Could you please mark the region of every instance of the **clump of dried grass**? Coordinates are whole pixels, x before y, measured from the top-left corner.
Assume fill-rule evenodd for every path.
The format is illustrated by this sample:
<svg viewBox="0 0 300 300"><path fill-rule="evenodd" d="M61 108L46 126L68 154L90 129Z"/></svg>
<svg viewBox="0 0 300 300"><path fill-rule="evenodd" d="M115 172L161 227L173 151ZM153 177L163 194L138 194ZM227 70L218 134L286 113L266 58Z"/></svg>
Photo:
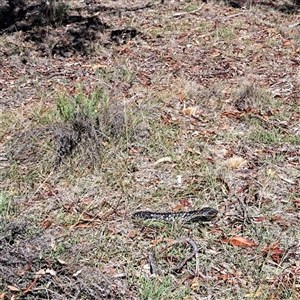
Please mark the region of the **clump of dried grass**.
<svg viewBox="0 0 300 300"><path fill-rule="evenodd" d="M56 156L56 162L59 163L76 149L81 148L80 153L86 158L101 159L104 145L113 144L120 141L126 134L127 126L129 123L126 117L126 110L122 105L111 99L101 90L97 90L89 97L82 94L77 95L75 99L65 97L58 99L57 104L59 114L61 121L56 131L56 144L55 148Z"/></svg>

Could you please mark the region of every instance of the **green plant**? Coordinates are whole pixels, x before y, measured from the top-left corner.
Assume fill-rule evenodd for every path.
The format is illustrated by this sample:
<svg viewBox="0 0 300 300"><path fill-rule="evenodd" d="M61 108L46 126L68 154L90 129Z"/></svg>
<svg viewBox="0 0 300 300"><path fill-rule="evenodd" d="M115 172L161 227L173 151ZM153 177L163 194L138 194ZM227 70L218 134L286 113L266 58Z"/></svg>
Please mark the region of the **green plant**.
<svg viewBox="0 0 300 300"><path fill-rule="evenodd" d="M13 214L16 212L16 208L11 194L5 191L0 191L0 219L3 218L5 218L12 214Z"/></svg>
<svg viewBox="0 0 300 300"><path fill-rule="evenodd" d="M139 299L144 300L153 299L161 299L161 300L165 299L169 299L172 293L172 281L171 277L166 277L162 278L162 281L149 278L141 277L140 276L139 283L140 286L139 291Z"/></svg>

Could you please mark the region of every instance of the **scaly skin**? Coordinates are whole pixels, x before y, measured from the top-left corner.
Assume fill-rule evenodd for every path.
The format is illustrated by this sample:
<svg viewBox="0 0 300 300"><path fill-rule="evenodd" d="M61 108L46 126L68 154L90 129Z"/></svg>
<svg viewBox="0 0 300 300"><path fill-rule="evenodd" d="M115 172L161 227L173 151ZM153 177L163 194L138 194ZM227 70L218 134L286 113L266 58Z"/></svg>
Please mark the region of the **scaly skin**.
<svg viewBox="0 0 300 300"><path fill-rule="evenodd" d="M147 220L147 219L159 221L172 222L176 220L181 221L185 223L196 223L194 222L202 223L210 221L217 216L218 212L217 210L209 207L205 207L200 210L196 210L187 212L162 213L143 211L137 212L133 214L133 219L140 219Z"/></svg>

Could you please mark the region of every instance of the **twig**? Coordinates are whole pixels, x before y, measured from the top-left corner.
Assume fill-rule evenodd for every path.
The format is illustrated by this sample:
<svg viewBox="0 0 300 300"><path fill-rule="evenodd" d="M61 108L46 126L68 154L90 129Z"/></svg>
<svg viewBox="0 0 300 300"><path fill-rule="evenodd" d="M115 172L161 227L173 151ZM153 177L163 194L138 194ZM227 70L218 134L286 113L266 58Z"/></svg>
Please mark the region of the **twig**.
<svg viewBox="0 0 300 300"><path fill-rule="evenodd" d="M238 199L239 204L242 211L242 213L243 225L245 226L248 216L247 210L244 203L243 202L239 197L237 197ZM245 198L246 200L246 197Z"/></svg>
<svg viewBox="0 0 300 300"><path fill-rule="evenodd" d="M172 270L177 272L180 271L187 262L188 261L195 256L196 260L196 264L195 273L197 274L199 273L198 248L194 241L192 239L188 238L185 239L177 241L180 243L188 242L193 248L193 252L187 257L184 260L180 265L172 268Z"/></svg>
<svg viewBox="0 0 300 300"><path fill-rule="evenodd" d="M115 206L114 206L108 211L104 214L104 218L107 219L107 217L114 213L117 209L120 203L120 197L119 197Z"/></svg>
<svg viewBox="0 0 300 300"><path fill-rule="evenodd" d="M203 4L203 5L192 11L186 12L177 13L172 16L175 17L179 17L187 14L191 14L195 13L199 11L203 8L205 4Z"/></svg>
<svg viewBox="0 0 300 300"><path fill-rule="evenodd" d="M295 184L297 183L291 180L286 178L279 174L277 174L278 177L284 181L291 184Z"/></svg>
<svg viewBox="0 0 300 300"><path fill-rule="evenodd" d="M207 276L200 272L199 263L198 247L197 246L195 242L190 238L182 238L184 239L173 240L168 242L166 246L159 251L162 252L166 250L167 248L176 244L183 243L188 243L192 246L193 250L193 252L187 257L186 257L180 265L172 268L172 270L177 272L181 270L187 262L195 256L196 261L195 264L195 275L198 276L203 277L201 278L207 279Z"/></svg>
<svg viewBox="0 0 300 300"><path fill-rule="evenodd" d="M150 252L149 255L149 262L151 270L150 270L153 275L159 274L158 273L158 272L156 264L155 257L153 252Z"/></svg>
<svg viewBox="0 0 300 300"><path fill-rule="evenodd" d="M296 23L288 25L289 28L294 28L295 27L300 26L300 22L296 22Z"/></svg>
<svg viewBox="0 0 300 300"><path fill-rule="evenodd" d="M36 283L39 279L40 278L44 275L42 274L38 275L37 275L34 280L23 292L24 294L28 293L31 289Z"/></svg>

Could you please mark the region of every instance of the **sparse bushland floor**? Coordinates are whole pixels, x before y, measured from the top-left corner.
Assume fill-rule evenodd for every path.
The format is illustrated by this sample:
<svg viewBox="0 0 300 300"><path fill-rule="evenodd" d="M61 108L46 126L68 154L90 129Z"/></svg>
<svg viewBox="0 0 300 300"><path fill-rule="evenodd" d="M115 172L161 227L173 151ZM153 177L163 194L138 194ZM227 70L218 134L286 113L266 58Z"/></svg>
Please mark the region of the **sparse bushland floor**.
<svg viewBox="0 0 300 300"><path fill-rule="evenodd" d="M300 142L299 129L300 61L299 16L296 5L285 6L279 1L248 1L243 8L234 8L221 1L150 3L120 0L116 1L71 1L57 10L44 11L26 27L22 22L2 32L0 43L0 108L1 185L0 198L0 299L35 299L299 299L300 281L300 232L299 218L300 196ZM131 213L140 210L166 212L198 209L207 205L219 210L219 218L207 225L168 224L152 222L132 222ZM199 248L200 271L208 278L195 277L195 258L191 259L177 274L171 268L179 264L191 253L190 245L181 243L162 249L168 241L190 237ZM159 275L151 276L149 268L149 254L155 252ZM48 24L45 19L49 14L53 17Z"/></svg>

